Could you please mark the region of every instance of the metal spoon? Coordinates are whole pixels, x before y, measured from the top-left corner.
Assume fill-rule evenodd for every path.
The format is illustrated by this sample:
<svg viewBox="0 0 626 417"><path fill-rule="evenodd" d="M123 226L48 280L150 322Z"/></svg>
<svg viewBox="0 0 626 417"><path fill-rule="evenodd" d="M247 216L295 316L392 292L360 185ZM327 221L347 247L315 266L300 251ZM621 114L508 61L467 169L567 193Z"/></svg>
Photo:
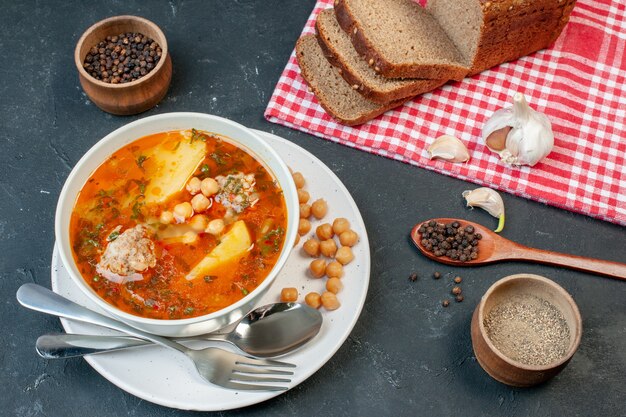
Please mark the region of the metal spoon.
<svg viewBox="0 0 626 417"><path fill-rule="evenodd" d="M565 254L527 247L509 240L495 233L482 225L460 219L442 218L437 218L422 222L416 225L411 232L411 238L419 250L427 257L441 263L457 266L474 266L504 261L525 261L558 266L605 276L622 280L626 280L626 264ZM462 262L445 256L438 257L424 247L421 242L422 238L418 230L421 225L432 220L443 224L459 222L463 228L469 225L473 226L476 232L482 235L479 245L478 258Z"/></svg>
<svg viewBox="0 0 626 417"><path fill-rule="evenodd" d="M296 303L275 303L256 308L242 318L230 332L221 334L209 334L191 337L175 338L177 342L198 340L227 342L237 347L246 353L259 357L273 357L285 354L303 345L316 336L320 329L323 321L321 313L317 310L305 305ZM134 347L150 345L151 343L144 340L128 336L101 336L74 334L48 334L39 337L36 343L36 348L39 355L48 359L65 358L104 353Z"/></svg>

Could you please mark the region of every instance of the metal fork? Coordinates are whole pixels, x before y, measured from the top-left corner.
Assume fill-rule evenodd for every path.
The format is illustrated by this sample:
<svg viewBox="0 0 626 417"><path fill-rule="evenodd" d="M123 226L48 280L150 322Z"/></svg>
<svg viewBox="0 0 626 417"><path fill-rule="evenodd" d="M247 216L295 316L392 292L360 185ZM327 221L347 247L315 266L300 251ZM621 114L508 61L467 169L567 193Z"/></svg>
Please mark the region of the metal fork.
<svg viewBox="0 0 626 417"><path fill-rule="evenodd" d="M18 289L17 298L21 305L40 312L106 327L159 344L182 353L192 360L200 376L211 383L230 389L239 390L268 391L279 391L288 390L287 386L273 385L260 385L267 383L288 383L292 381L287 378L278 378L269 375L293 375L292 371L277 370L272 368L295 368L294 364L268 359L260 359L233 353L219 348L211 347L198 350L194 350L166 338L154 335L134 328L114 319L100 314L79 305L41 286L29 283L23 285Z"/></svg>

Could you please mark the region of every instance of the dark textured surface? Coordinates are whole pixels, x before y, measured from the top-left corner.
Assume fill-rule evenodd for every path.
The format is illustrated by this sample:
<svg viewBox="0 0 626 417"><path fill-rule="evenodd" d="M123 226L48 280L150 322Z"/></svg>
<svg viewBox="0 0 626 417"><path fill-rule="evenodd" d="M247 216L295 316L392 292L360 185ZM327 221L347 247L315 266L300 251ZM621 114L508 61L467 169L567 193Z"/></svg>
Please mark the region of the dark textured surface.
<svg viewBox="0 0 626 417"><path fill-rule="evenodd" d="M50 260L53 244L53 216L59 191L72 166L88 148L107 133L139 117L173 111L198 111L221 115L254 128L271 131L290 140L317 155L341 178L359 205L370 237L372 260L371 284L365 308L348 341L322 369L292 391L259 405L222 414L233 415L300 415L557 416L626 415L626 283L551 267L514 263L464 270L440 266L419 255L407 238L411 227L420 220L435 217L463 217L495 227L495 220L480 210L465 210L460 193L473 185L338 145L266 122L261 115L314 2L309 1L215 1L155 2L105 0L98 2L2 2L0 9L0 192L0 328L2 333L0 416L177 416L197 414L160 407L138 399L110 384L81 359L48 362L35 355L34 342L41 333L61 330L59 320L18 307L14 296L18 286L29 281L50 286ZM565 287L578 303L585 324L581 347L563 373L542 387L515 390L495 382L484 373L473 356L469 332L471 314L482 293L498 278L518 272L531 272L547 276ZM128 13L141 15L159 24L170 41L175 75L167 98L156 108L140 116L123 118L104 114L88 101L80 89L73 64L73 46L83 30L100 18ZM504 194L508 215L504 236L532 246L617 261L626 261L626 229ZM465 302L442 309L439 301L449 293L453 275L462 274ZM440 270L445 278L435 282L429 275ZM407 280L412 271L420 274L417 283Z"/></svg>

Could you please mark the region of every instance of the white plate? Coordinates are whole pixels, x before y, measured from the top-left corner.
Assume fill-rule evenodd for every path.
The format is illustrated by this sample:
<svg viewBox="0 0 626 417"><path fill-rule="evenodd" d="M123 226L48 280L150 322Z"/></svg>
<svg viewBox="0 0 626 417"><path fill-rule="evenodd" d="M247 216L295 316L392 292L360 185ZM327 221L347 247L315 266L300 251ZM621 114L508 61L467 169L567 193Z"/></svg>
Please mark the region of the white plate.
<svg viewBox="0 0 626 417"><path fill-rule="evenodd" d="M370 249L364 223L356 204L345 187L326 165L310 153L296 145L272 134L258 131L262 137L268 141L293 170L302 172L307 180L305 188L311 194L311 201L322 197L328 202L329 212L323 220L312 222L313 226L309 235L313 235L317 225L341 217L348 218L361 239L353 249L355 260L345 266L344 289L337 295L342 305L338 310L330 312L322 310L324 321L319 334L306 346L280 359L298 365L289 388L293 388L313 374L327 362L345 341L357 321L365 301L370 276ZM86 361L99 373L118 387L142 399L168 407L190 410L215 411L242 407L258 403L277 396L280 392L256 392L227 390L208 383L200 378L189 360L179 353L158 346L85 357ZM282 287L296 287L300 295L298 300L302 301L309 291L323 292L326 279L316 279L308 277L306 270L312 258L302 254L301 246L306 236L301 239L297 249L292 252L285 266L268 292L260 301L259 305L278 301ZM86 297L73 282L62 264L55 247L52 259L52 287L54 291L89 308L102 312L97 306ZM67 333L99 334L113 334L107 330L99 327L60 319Z"/></svg>

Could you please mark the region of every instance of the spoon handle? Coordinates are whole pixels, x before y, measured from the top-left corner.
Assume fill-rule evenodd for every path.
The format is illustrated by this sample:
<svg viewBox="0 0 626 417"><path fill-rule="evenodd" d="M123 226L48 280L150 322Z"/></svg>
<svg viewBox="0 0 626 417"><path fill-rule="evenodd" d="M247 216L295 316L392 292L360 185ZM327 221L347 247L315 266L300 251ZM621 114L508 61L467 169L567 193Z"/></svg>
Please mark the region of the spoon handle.
<svg viewBox="0 0 626 417"><path fill-rule="evenodd" d="M30 309L48 314L106 327L115 330L177 350L184 353L188 351L186 347L162 337L141 331L114 319L100 314L77 304L46 288L32 283L21 285L17 292L17 299L21 305Z"/></svg>
<svg viewBox="0 0 626 417"><path fill-rule="evenodd" d="M622 280L626 280L626 264L615 262L560 253L517 245L515 247L507 258L511 260L523 260L536 262L544 264L562 266L567 268L600 275Z"/></svg>
<svg viewBox="0 0 626 417"><path fill-rule="evenodd" d="M36 342L36 350L41 357L48 359L59 359L111 352L136 347L151 345L152 343L144 340L129 336L97 335L71 334L47 334L39 337ZM176 342L185 341L212 341L233 343L229 340L225 334L209 334L211 335L195 336L178 338L174 339Z"/></svg>

